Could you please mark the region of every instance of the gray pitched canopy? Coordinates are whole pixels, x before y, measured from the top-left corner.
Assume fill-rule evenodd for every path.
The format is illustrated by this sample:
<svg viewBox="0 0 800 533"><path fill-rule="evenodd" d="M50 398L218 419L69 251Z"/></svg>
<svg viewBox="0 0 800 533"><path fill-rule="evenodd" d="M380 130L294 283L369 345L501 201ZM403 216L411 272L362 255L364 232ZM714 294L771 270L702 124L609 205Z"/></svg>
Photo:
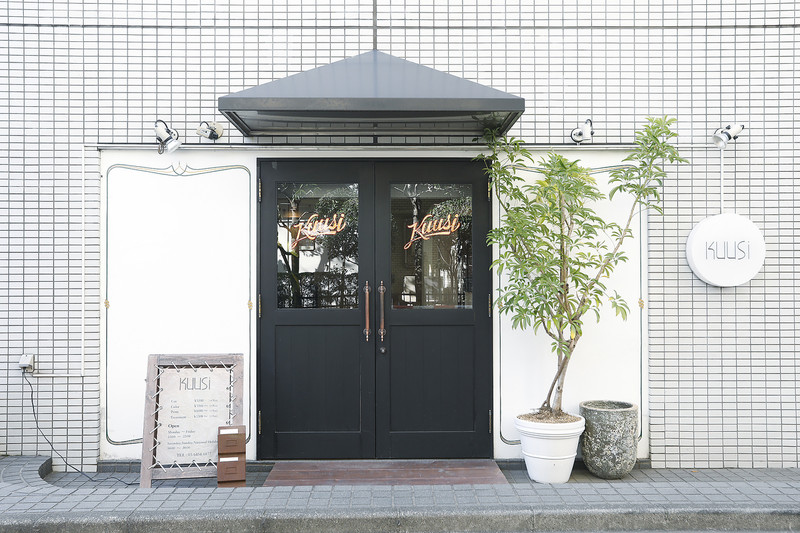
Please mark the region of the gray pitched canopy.
<svg viewBox="0 0 800 533"><path fill-rule="evenodd" d="M499 129L501 133L506 133L524 111L524 99L459 77L373 50L366 53L221 97L218 102L219 110L245 135L434 136L480 136L487 127Z"/></svg>

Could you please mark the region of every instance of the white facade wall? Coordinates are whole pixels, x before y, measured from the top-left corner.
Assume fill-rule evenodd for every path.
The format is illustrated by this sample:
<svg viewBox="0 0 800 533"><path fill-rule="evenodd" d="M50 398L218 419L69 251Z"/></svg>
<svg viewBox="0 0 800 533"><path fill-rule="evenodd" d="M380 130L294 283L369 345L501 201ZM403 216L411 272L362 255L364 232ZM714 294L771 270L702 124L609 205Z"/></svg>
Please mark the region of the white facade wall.
<svg viewBox="0 0 800 533"><path fill-rule="evenodd" d="M654 466L708 467L797 466L800 368L797 343L800 260L798 217L800 153L792 135L800 115L798 2L774 0L746 2L653 1L493 2L328 1L298 2L218 1L38 2L0 1L0 120L8 126L0 147L0 423L0 454L51 453L32 417L29 386L21 380L17 362L22 353L36 353L41 377L31 378L40 428L71 464L88 471L96 466L101 440L101 178L98 145L151 145L156 154L152 123L159 117L181 132L186 142L201 143L192 132L202 120L219 120L217 97L376 48L385 52L525 97L528 110L511 133L540 148L569 144L569 131L589 117L595 124L594 146L626 146L646 115L676 115L682 152L693 164L671 171L664 189L664 216L650 216L646 308L649 318L648 376L650 453ZM735 121L748 125L743 135L725 152L728 181L726 204L759 225L767 242L766 265L750 284L730 289L710 288L693 276L683 256L683 244L694 223L719 211L719 151L708 143L714 129ZM228 128L223 141L234 146L253 142ZM261 142L287 144L297 139L270 139Z"/></svg>

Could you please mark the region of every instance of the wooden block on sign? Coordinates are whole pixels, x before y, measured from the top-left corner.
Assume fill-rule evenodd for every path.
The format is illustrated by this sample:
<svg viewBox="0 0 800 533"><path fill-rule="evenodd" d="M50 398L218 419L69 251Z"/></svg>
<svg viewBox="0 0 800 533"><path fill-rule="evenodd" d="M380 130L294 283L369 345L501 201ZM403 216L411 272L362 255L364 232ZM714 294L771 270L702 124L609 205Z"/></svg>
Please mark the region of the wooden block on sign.
<svg viewBox="0 0 800 533"><path fill-rule="evenodd" d="M233 454L220 455L217 464L217 472L218 482L241 481L245 480L246 472L246 466L245 453Z"/></svg>
<svg viewBox="0 0 800 533"><path fill-rule="evenodd" d="M220 426L218 429L218 454L238 454L245 453L246 435L246 430L244 425L238 425L236 426Z"/></svg>

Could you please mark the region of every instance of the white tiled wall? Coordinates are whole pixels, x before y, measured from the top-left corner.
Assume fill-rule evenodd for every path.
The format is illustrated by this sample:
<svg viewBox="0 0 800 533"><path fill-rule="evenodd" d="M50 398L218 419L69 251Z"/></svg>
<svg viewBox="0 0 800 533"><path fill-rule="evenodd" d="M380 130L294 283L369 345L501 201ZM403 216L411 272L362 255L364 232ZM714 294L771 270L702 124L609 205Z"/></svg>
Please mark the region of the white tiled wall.
<svg viewBox="0 0 800 533"><path fill-rule="evenodd" d="M199 142L192 132L202 120L222 119L215 108L219 96L372 49L375 42L380 50L526 97L528 110L512 133L540 146L567 143L569 131L590 116L595 123L595 143L626 144L646 115L668 114L679 118L680 144L693 164L671 172L664 190L665 215L650 217L650 372L652 460L655 466L798 466L799 369L797 344L800 259L798 148L792 134L800 117L798 7L797 1L591 0L428 2L387 0L241 1L4 1L0 2L0 119L7 131L0 141L0 383L0 453L49 453L49 446L35 428L29 389L16 368L20 353L36 353L40 373L71 377L31 377L39 427L70 463L90 471L96 462L99 438L100 318L99 187L97 144L154 144L153 121L159 117L181 132L187 142ZM725 154L729 172L727 204L753 220L764 232L768 249L765 268L750 284L733 289L710 289L692 276L681 251L690 228L705 216L718 213L719 153L707 140L714 129L735 120L748 128ZM228 143L254 142L227 128Z"/></svg>

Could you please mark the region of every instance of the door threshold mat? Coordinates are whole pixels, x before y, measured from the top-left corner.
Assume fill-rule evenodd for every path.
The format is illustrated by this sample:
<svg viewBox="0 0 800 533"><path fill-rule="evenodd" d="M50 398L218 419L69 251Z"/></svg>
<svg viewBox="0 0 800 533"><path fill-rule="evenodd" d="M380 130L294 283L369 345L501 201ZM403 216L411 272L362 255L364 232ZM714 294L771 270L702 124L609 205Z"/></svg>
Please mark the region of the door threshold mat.
<svg viewBox="0 0 800 533"><path fill-rule="evenodd" d="M263 486L355 485L452 485L475 484L507 484L506 478L493 460L488 459L468 460L351 460L329 461L279 461L275 463Z"/></svg>

